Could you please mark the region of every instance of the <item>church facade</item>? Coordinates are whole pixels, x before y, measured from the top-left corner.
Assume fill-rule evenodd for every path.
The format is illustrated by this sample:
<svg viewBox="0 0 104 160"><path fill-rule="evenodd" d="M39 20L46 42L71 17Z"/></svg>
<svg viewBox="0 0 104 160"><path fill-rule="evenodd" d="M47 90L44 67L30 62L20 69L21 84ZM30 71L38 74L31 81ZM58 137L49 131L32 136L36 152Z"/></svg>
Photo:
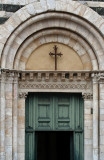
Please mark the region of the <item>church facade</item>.
<svg viewBox="0 0 104 160"><path fill-rule="evenodd" d="M90 8L76 1L64 0L37 0L31 2L14 13L5 23L0 26L0 160L49 160L53 159L55 160L63 156L65 160L104 160L104 18Z"/></svg>

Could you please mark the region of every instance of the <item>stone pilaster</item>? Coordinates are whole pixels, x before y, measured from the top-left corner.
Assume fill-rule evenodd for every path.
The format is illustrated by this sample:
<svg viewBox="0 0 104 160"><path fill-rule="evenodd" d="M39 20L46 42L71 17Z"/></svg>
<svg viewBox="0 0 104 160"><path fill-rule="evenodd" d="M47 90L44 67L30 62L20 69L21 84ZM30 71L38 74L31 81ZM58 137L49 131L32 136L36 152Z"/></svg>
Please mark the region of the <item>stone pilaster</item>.
<svg viewBox="0 0 104 160"><path fill-rule="evenodd" d="M97 73L97 78L99 85L99 119L100 123L99 124L99 128L100 130L99 129L100 135L99 136L100 138L99 143L100 147L99 145L100 151L99 160L104 160L104 73L99 73L98 75Z"/></svg>
<svg viewBox="0 0 104 160"><path fill-rule="evenodd" d="M17 154L17 119L18 113L17 115L18 109L17 111L18 103L18 73L14 73L13 88L13 117L12 115L13 119L13 160L17 160L18 159Z"/></svg>
<svg viewBox="0 0 104 160"><path fill-rule="evenodd" d="M100 97L99 102L100 114L99 112L100 116L100 128L99 126L100 130L100 160L104 160L104 84L99 84L99 89L100 91L99 95Z"/></svg>
<svg viewBox="0 0 104 160"><path fill-rule="evenodd" d="M98 100L99 102L98 92L99 88L96 74L92 74L93 88L93 160L98 160L99 158L99 105Z"/></svg>
<svg viewBox="0 0 104 160"><path fill-rule="evenodd" d="M3 72L1 73L0 74L0 160L5 160L5 86L6 74L7 73Z"/></svg>
<svg viewBox="0 0 104 160"><path fill-rule="evenodd" d="M21 92L19 93L18 106L18 159L21 160L25 160L25 99L28 93L26 92Z"/></svg>
<svg viewBox="0 0 104 160"><path fill-rule="evenodd" d="M5 90L6 98L6 104L5 119L5 138L6 136L5 143L5 147L6 155L5 159L7 160L9 160L7 159L12 160L12 151L13 147L12 149L13 142L12 139L13 141L13 131L12 133L13 127L13 122L12 124L13 120L13 114L12 116L13 109L12 111L13 107L13 83L14 73L10 72L7 72L6 75L6 86Z"/></svg>
<svg viewBox="0 0 104 160"><path fill-rule="evenodd" d="M84 160L89 160L87 159L92 160L93 158L93 153L92 155L93 151L93 104L92 106L93 100L93 94L91 93L83 93L82 95L84 99Z"/></svg>

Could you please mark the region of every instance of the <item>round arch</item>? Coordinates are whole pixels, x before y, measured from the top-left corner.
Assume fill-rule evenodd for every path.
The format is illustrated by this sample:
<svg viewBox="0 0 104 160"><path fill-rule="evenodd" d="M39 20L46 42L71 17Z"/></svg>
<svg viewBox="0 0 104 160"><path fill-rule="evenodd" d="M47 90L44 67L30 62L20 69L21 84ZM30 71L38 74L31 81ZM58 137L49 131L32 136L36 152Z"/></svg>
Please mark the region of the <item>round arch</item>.
<svg viewBox="0 0 104 160"><path fill-rule="evenodd" d="M53 44L53 42L57 43L56 42L66 45L70 47L77 53L81 60L83 64L84 68L84 70L90 70L92 68L92 64L95 70L98 69L97 63L95 66L96 58L92 52L92 57L91 55L91 51L92 51L90 47L88 45L86 49L86 44L83 39L82 43L83 41L83 47L80 40L77 40L78 37L77 36L73 36L73 33L68 32L70 31L65 31L54 29L56 30L51 30L41 31L41 33L36 35L36 34L31 37L28 38L23 45L19 48L18 53L15 58L14 64L13 68L16 69L25 70L25 65L28 60L28 59L34 50L35 50L39 47L43 45L48 43L48 44L52 42ZM34 38L34 42L33 40ZM90 58L89 56L90 54Z"/></svg>
<svg viewBox="0 0 104 160"><path fill-rule="evenodd" d="M5 73L3 71L1 86L1 99L0 103L4 116L9 110L5 110L7 106L11 107L10 120L11 123L11 117L13 117L13 132L11 131L13 134L13 146L15 146L15 154L22 158L18 158L23 160L24 153L22 152L22 156L17 153L18 143L19 138L15 138L19 133L17 133L17 124L23 122L19 122L18 113L14 112L16 110L20 112L25 108L25 98L27 93L22 91L19 98L18 93L23 89L18 88L18 72L22 75L21 77L25 74L24 71L20 71L21 69L25 70L25 65L29 57L34 50L40 46L52 42L58 42L66 45L74 49L81 59L84 65L84 60L87 56L88 63L92 66L92 70L96 70L91 74L93 76L90 89L91 93L89 95L86 91L85 96L87 100L91 98L91 110L93 106L93 140L91 139L93 142L93 160L98 159L98 151L99 149L98 140L100 136L100 131L98 131L98 123L103 121L98 120L99 108L102 112L102 107L104 102L102 97L104 97L104 85L102 84L98 86L99 83L93 83L99 75L102 76L98 79L104 79L103 74L96 75L96 72L102 73L104 69L104 19L95 12L89 8L77 2L66 0L40 0L40 2L36 1L24 7L16 12L5 24L1 26L0 31L0 67L4 69L9 69L5 81L4 83ZM4 121L1 122L2 126L4 126L2 134L3 137L1 143L3 146L4 151L5 149L5 142L4 144L5 136L5 115L4 117ZM14 74L8 74L10 69L10 72L17 70L20 70ZM24 152L24 141L22 145L23 152ZM24 62L22 59L23 57L26 58ZM86 77L90 74L86 72ZM21 105L18 110L18 104ZM84 59L82 58L83 54L85 57ZM88 103L84 104L88 107ZM23 128L23 136L25 132ZM93 101L92 98L92 91L93 93ZM78 75L80 80L80 73L79 75ZM12 134L11 135L10 135L12 140ZM101 154L104 155L103 151ZM22 140L24 138L21 136ZM15 145L15 140L17 141ZM13 85L12 81L13 79ZM16 115L16 121L15 117ZM11 152L12 156L12 150Z"/></svg>
<svg viewBox="0 0 104 160"><path fill-rule="evenodd" d="M14 69L13 66L15 59L15 58L18 54L18 51L21 45L25 43L26 39L34 34L41 32L42 30L51 29L60 29L64 31L64 30L70 33L73 38L77 38L78 41L81 40L82 45L83 47L83 42L85 42L86 46L90 47L91 51L89 57L93 56L95 61L96 66L95 68L93 67L93 69L97 69L102 70L104 69L104 63L103 65L104 57L104 49L103 45L104 41L103 33L104 33L103 27L104 23L104 19L96 13L87 7L79 3L70 1L56 1L58 0L54 1L53 2L52 6L50 1L44 1L44 5L43 6L43 1L31 3L18 11L2 26L2 30L5 31L0 35L2 35L2 39L4 43L4 45L2 42L1 49L1 68L5 68Z"/></svg>

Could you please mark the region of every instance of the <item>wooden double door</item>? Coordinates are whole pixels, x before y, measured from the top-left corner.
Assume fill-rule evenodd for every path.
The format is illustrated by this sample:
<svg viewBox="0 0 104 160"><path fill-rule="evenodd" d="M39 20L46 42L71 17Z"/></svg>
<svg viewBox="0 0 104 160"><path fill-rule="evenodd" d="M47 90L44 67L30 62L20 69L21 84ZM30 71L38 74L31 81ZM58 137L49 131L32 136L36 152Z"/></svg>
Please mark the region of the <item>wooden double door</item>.
<svg viewBox="0 0 104 160"><path fill-rule="evenodd" d="M84 153L83 134L83 120L83 114L84 109L83 100L81 94L58 93L32 93L30 94L29 94L26 100L25 117L25 149L25 160L84 160Z"/></svg>

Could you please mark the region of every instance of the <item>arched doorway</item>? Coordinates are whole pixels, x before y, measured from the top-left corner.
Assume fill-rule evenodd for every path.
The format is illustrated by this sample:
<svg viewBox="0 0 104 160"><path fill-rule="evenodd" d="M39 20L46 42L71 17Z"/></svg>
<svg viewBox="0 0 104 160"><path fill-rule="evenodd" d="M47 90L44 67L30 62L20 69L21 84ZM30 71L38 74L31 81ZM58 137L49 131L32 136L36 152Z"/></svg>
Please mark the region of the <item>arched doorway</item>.
<svg viewBox="0 0 104 160"><path fill-rule="evenodd" d="M0 64L1 69L0 82L0 102L1 110L0 121L1 125L0 144L1 149L0 152L0 158L3 159L17 160L15 159L24 160L25 158L25 140L24 142L25 134L25 99L28 92L40 92L50 91L50 87L55 93L57 89L60 93L66 91L66 92L83 93L85 98L84 105L85 110L84 115L84 150L85 148L84 160L94 160L103 159L104 155L104 143L102 140L104 136L104 131L103 126L104 120L103 121L104 112L103 114L104 92L104 71L104 46L103 48L104 40L103 34L104 32L104 19L102 18L96 13L87 7L82 5L77 2L65 1L60 1L54 0L52 1L46 0L43 6L43 1L37 1L28 5L21 9L12 16L1 28L3 31L0 36L1 38L0 53L1 57ZM57 76L57 72L51 72L49 68L49 72L40 70L38 73L33 67L33 71L29 70L27 71L26 65L33 52L35 52L37 48L43 45L47 45L47 43L60 43L67 46L75 51L77 56L79 55L81 60L84 65L83 70L71 70L67 67L68 68L67 73L64 71L60 72ZM58 81L58 76L61 77L61 81ZM53 75L53 80L51 79ZM60 68L63 70L63 67Z"/></svg>

